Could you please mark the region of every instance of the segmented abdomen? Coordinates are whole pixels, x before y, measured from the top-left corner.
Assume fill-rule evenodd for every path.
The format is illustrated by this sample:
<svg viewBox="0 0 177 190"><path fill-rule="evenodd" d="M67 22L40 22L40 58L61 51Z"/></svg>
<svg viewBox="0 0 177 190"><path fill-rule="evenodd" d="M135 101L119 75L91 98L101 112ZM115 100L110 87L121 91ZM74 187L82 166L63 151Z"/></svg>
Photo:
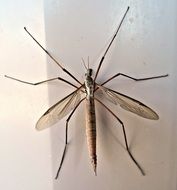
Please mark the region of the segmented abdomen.
<svg viewBox="0 0 177 190"><path fill-rule="evenodd" d="M91 161L95 174L96 175L97 158L96 153L96 124L95 107L94 100L91 96L89 99L86 99L86 130L87 142L89 154Z"/></svg>

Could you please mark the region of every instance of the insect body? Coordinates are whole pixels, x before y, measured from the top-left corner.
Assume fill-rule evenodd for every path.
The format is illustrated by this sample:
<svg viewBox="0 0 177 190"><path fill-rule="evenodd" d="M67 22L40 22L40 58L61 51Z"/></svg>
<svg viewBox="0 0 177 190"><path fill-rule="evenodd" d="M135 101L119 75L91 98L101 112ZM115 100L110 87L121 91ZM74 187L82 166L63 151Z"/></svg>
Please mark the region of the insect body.
<svg viewBox="0 0 177 190"><path fill-rule="evenodd" d="M39 82L35 83L32 83L21 80L5 75L5 77L24 83L32 85L38 85L47 82L55 80L59 80L64 82L77 89L48 109L41 117L38 121L36 125L36 130L41 130L51 126L58 122L62 118L69 114L68 118L66 120L66 130L65 145L61 161L57 172L56 179L57 179L63 163L66 151L68 140L68 124L72 116L80 104L85 100L86 112L86 132L89 154L94 171L96 176L97 159L96 150L96 125L95 104L95 100L100 104L121 124L125 143L126 149L130 157L135 164L143 175L145 175L143 170L133 156L129 148L128 142L126 134L125 127L123 123L116 114L111 111L99 98L95 97L97 89L101 91L110 102L116 105L118 104L122 108L127 111L131 112L145 118L153 120L157 120L159 117L156 112L141 102L121 93L105 87L104 85L115 78L121 76L126 77L132 80L137 81L141 81L160 78L169 76L167 75L169 74L139 79L127 75L122 73L118 73L114 75L110 78L100 84L95 83L102 64L107 53L117 34L130 7L128 7L114 35L107 48L100 61L94 77L92 79L92 70L88 66L85 76L85 81L83 84L73 75L56 60L28 31L25 27L26 31L33 39L49 56L64 72L77 82L78 86L60 77L57 77ZM82 97L83 93L86 96Z"/></svg>
<svg viewBox="0 0 177 190"><path fill-rule="evenodd" d="M96 120L95 111L94 94L94 81L91 76L92 74L92 69L87 69L87 73L85 75L85 82L86 98L85 103L86 101L86 130L87 142L89 151L89 155L91 160L91 162L96 176L97 157L96 152Z"/></svg>

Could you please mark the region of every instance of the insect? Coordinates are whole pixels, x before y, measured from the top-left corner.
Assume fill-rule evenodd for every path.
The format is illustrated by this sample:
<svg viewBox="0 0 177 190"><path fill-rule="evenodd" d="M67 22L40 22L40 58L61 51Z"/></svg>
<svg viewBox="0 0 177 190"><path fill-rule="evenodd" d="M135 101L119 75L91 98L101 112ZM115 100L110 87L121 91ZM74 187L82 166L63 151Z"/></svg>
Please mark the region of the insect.
<svg viewBox="0 0 177 190"><path fill-rule="evenodd" d="M57 179L59 175L65 156L67 146L68 142L68 125L70 120L74 113L82 102L85 101L86 111L86 132L87 140L89 155L91 162L95 175L96 175L97 162L96 145L96 122L95 105L95 101L102 105L113 117L115 117L120 124L122 128L126 149L130 157L142 174L145 175L145 173L139 164L135 159L130 150L124 124L115 113L114 113L100 100L95 96L97 91L100 90L110 102L116 105L119 104L121 108L145 118L158 121L159 117L156 112L149 107L139 101L132 98L128 96L113 90L105 87L104 85L114 79L120 76L126 77L132 80L137 81L141 81L155 79L169 76L168 74L164 75L156 76L145 78L135 78L122 73L118 73L114 75L99 85L96 80L103 62L107 54L107 53L116 37L127 14L129 10L129 6L123 16L121 21L117 28L115 33L108 45L100 61L98 66L94 78L93 75L93 70L89 66L85 66L86 68L85 79L84 83L82 83L64 67L33 37L33 35L24 27L25 30L31 37L48 55L64 72L77 82L78 86L60 77L53 78L46 80L40 82L34 83L27 82L10 76L5 75L5 77L24 83L32 85L38 85L47 82L57 80L63 81L77 89L58 102L47 110L41 117L38 121L36 125L36 130L41 130L49 127L53 125L57 122L64 117L69 114L68 118L66 120L66 129L65 144L60 164L55 178Z"/></svg>

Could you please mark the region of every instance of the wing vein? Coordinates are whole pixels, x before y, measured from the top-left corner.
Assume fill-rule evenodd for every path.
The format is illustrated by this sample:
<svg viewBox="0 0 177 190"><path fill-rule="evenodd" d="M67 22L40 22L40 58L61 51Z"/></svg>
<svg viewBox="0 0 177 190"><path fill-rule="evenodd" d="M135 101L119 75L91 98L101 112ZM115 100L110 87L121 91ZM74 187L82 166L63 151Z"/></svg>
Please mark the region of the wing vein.
<svg viewBox="0 0 177 190"><path fill-rule="evenodd" d="M81 93L83 93L82 88L83 85L68 95L52 106L41 116L36 125L36 129L39 130L41 130L51 126L58 122L58 121L64 117L72 110L73 110L81 99Z"/></svg>
<svg viewBox="0 0 177 190"><path fill-rule="evenodd" d="M120 106L120 107L127 111L131 112L144 118L150 119L153 120L158 120L159 118L159 117L156 112L152 110L152 109L141 102L135 99L123 94L108 88L104 87L100 85L97 85L108 100L112 103L117 105L118 103Z"/></svg>

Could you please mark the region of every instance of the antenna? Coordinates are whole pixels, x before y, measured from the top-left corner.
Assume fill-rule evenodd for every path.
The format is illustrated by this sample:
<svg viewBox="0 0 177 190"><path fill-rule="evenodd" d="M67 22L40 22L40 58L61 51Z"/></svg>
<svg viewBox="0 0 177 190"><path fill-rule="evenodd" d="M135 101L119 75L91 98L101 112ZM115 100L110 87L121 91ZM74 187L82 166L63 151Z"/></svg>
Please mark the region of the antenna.
<svg viewBox="0 0 177 190"><path fill-rule="evenodd" d="M82 62L86 70L88 70L89 66L87 69L87 67L83 58L82 57Z"/></svg>

